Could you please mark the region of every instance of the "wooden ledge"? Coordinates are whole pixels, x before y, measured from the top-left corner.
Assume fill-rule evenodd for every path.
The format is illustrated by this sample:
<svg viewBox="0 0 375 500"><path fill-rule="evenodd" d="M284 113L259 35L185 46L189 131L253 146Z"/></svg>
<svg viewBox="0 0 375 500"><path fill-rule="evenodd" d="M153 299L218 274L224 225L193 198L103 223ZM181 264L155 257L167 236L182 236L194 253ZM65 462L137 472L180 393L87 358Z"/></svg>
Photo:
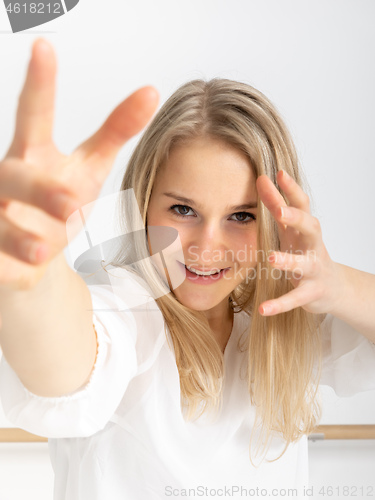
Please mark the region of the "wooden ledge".
<svg viewBox="0 0 375 500"><path fill-rule="evenodd" d="M309 435L309 440L346 439L375 439L375 425L320 425L315 429L313 433ZM0 442L48 442L48 438L41 437L30 433L18 428L0 428Z"/></svg>
<svg viewBox="0 0 375 500"><path fill-rule="evenodd" d="M38 436L18 428L0 428L0 442L8 442L6 443L13 442L48 442L48 439L43 437Z"/></svg>

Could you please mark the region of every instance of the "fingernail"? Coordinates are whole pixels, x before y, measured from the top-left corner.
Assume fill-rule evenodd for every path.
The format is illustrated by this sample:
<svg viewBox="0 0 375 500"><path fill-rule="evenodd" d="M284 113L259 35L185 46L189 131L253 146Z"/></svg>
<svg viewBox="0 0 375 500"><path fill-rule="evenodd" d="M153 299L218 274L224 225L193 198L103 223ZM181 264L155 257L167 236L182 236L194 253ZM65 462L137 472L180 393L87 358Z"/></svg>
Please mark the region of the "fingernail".
<svg viewBox="0 0 375 500"><path fill-rule="evenodd" d="M271 254L268 258L268 261L272 263L275 262L276 262L276 256L275 254Z"/></svg>
<svg viewBox="0 0 375 500"><path fill-rule="evenodd" d="M290 211L287 206L286 208L284 205L284 207L280 207L280 217L285 220L290 218Z"/></svg>
<svg viewBox="0 0 375 500"><path fill-rule="evenodd" d="M270 314L272 311L272 306L268 305L263 305L261 308L261 314L264 315Z"/></svg>
<svg viewBox="0 0 375 500"><path fill-rule="evenodd" d="M48 54L52 52L50 44L43 38L39 38L35 43L37 46L38 44L38 50L40 50L44 52L46 54Z"/></svg>
<svg viewBox="0 0 375 500"><path fill-rule="evenodd" d="M40 263L46 258L47 254L47 250L46 245L39 241L31 240L27 240L23 245L23 253L25 258L31 263Z"/></svg>

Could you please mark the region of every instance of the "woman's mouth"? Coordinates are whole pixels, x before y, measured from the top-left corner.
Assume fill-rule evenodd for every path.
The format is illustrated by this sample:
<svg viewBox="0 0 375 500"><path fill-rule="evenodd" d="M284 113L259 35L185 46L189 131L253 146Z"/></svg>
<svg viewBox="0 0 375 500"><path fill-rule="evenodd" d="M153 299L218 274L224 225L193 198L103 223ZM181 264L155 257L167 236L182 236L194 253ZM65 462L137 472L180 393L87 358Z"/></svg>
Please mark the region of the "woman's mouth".
<svg viewBox="0 0 375 500"><path fill-rule="evenodd" d="M178 261L179 265L185 267L186 279L193 283L206 285L214 283L221 280L226 274L230 268L226 268L222 269L216 268L209 270L196 269L192 266L183 265L182 263Z"/></svg>

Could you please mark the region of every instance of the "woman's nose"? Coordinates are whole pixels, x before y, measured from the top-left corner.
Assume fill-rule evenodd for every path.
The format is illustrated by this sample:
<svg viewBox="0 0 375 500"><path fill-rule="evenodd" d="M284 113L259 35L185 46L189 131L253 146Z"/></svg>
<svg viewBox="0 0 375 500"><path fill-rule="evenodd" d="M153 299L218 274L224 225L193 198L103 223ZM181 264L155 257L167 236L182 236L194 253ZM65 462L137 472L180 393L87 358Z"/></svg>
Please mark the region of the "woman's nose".
<svg viewBox="0 0 375 500"><path fill-rule="evenodd" d="M195 252L189 252L193 255L195 254L197 263L204 265L205 264L210 264L219 262L222 259L226 249L230 243L227 241L227 237L224 230L218 223L212 222L208 222L200 224L200 227L195 229L194 236L191 240L191 249Z"/></svg>

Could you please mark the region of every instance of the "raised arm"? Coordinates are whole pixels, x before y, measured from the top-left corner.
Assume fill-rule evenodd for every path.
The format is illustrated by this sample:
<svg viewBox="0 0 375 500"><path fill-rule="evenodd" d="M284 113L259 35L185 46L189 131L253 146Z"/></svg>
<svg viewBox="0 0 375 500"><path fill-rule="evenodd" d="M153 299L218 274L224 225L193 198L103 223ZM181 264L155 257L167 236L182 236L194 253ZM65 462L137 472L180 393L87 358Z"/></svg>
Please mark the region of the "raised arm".
<svg viewBox="0 0 375 500"><path fill-rule="evenodd" d="M19 101L14 138L5 158L0 163L0 343L5 357L26 387L35 394L42 396L58 396L75 391L87 381L92 370L96 354L96 341L92 321L92 309L89 291L82 279L71 270L64 257L63 250L67 244L65 221L74 210L96 199L113 163L119 149L128 139L141 130L153 114L158 101L158 93L151 87L142 88L123 101L110 115L97 132L77 148L69 157L57 150L52 138L55 92L56 58L51 45L41 38L34 42L25 82Z"/></svg>
<svg viewBox="0 0 375 500"><path fill-rule="evenodd" d="M260 176L257 181L257 186L260 197L277 221L282 250L273 252L269 259L273 267L281 269L289 273L294 289L288 293L276 299L267 301L260 305L260 313L266 315L279 314L300 306L310 312L323 315L329 313L345 322L375 344L375 275L368 273L334 262L330 257L323 241L319 221L311 215L308 197L289 175L284 172L279 172L277 178L279 185L284 192L290 204L287 206L284 200L271 181L265 176Z"/></svg>

